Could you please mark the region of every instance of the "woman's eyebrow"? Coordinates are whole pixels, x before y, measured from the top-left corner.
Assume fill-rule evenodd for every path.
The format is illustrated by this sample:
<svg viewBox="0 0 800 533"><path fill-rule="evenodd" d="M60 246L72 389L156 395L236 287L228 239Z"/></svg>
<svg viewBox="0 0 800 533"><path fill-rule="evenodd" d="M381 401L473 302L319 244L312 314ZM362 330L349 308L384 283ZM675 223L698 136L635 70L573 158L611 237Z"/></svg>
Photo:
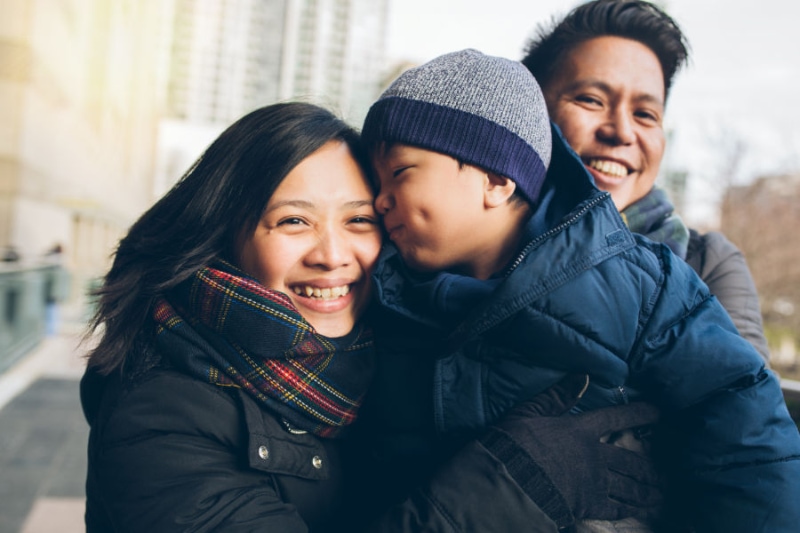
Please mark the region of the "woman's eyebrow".
<svg viewBox="0 0 800 533"><path fill-rule="evenodd" d="M270 206L268 208L265 212L270 212L281 207L287 206L296 207L307 209L311 209L314 207L314 203L304 200L285 200L276 202Z"/></svg>
<svg viewBox="0 0 800 533"><path fill-rule="evenodd" d="M276 202L268 208L265 212L270 212L285 206L296 207L310 210L315 208L315 203L304 200L285 200ZM344 204L343 207L348 209L364 207L373 205L374 199L368 199L354 200Z"/></svg>
<svg viewBox="0 0 800 533"><path fill-rule="evenodd" d="M374 200L372 199L358 200L349 202L345 204L344 208L358 208L368 206L372 207Z"/></svg>

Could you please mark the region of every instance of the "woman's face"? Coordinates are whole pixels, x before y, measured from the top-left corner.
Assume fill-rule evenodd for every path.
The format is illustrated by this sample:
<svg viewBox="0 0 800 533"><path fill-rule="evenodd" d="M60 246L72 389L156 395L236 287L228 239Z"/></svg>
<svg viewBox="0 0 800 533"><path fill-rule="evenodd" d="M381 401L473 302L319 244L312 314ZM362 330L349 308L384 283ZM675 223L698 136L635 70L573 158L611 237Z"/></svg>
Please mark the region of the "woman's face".
<svg viewBox="0 0 800 533"><path fill-rule="evenodd" d="M575 46L567 53L553 78L542 88L552 119L561 129L566 140L581 158L600 189L610 192L617 208L622 210L647 194L651 189L657 176L665 148L665 138L662 124L665 97L663 72L656 56L648 47L634 40L612 36L605 36L588 40Z"/></svg>
<svg viewBox="0 0 800 533"><path fill-rule="evenodd" d="M370 274L382 245L379 222L373 207L373 194L361 169L344 142L331 141L305 159L286 176L269 201L255 231L241 240L238 256L240 267L268 288L287 294L299 311L319 333L329 337L340 337L351 331L368 301L370 286Z"/></svg>

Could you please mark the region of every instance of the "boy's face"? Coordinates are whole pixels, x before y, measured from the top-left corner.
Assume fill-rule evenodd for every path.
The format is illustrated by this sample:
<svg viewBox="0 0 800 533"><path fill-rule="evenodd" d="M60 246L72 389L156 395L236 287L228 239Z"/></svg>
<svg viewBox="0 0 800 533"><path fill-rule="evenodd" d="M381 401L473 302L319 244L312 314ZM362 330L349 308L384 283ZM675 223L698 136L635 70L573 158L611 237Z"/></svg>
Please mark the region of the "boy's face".
<svg viewBox="0 0 800 533"><path fill-rule="evenodd" d="M373 159L380 190L375 202L376 209L383 217L383 222L389 237L396 245L407 264L416 270L425 271L451 270L471 275L484 258L478 237L484 202L484 187L487 173L471 165L461 165L452 157L428 150L395 143L387 151L377 153Z"/></svg>

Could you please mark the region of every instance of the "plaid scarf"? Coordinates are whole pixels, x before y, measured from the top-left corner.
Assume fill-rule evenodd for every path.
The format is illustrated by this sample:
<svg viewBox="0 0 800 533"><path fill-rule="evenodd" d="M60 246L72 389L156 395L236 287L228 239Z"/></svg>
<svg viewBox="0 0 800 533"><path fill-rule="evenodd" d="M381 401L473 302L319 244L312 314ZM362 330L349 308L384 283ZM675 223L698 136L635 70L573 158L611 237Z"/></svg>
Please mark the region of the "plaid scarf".
<svg viewBox="0 0 800 533"><path fill-rule="evenodd" d="M157 329L156 347L180 370L214 385L240 387L280 416L288 427L312 432L323 437L336 437L343 427L352 423L373 374L374 356L371 332L358 325L347 337L333 339L322 336L303 318L285 294L267 289L226 262L213 268L204 267L157 302L154 312Z"/></svg>
<svg viewBox="0 0 800 533"><path fill-rule="evenodd" d="M643 235L653 241L666 244L679 258L685 259L689 240L689 231L681 219L674 212L674 207L664 190L654 187L648 194L622 211L622 217L632 232Z"/></svg>

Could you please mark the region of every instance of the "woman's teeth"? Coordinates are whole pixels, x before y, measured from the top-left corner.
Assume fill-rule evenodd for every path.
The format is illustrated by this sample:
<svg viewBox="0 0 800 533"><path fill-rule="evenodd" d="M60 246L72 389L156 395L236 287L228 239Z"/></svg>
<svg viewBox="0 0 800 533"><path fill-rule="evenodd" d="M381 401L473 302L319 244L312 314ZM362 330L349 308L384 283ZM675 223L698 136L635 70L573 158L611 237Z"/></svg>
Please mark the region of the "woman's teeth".
<svg viewBox="0 0 800 533"><path fill-rule="evenodd" d="M623 177L627 175L628 173L627 169L622 165L616 162L599 159L592 159L587 162L587 165L599 171L612 176Z"/></svg>
<svg viewBox="0 0 800 533"><path fill-rule="evenodd" d="M299 287L294 287L294 292L298 295L313 298L319 298L327 300L334 299L347 295L350 291L350 286L348 285L325 288L321 288L309 286Z"/></svg>

